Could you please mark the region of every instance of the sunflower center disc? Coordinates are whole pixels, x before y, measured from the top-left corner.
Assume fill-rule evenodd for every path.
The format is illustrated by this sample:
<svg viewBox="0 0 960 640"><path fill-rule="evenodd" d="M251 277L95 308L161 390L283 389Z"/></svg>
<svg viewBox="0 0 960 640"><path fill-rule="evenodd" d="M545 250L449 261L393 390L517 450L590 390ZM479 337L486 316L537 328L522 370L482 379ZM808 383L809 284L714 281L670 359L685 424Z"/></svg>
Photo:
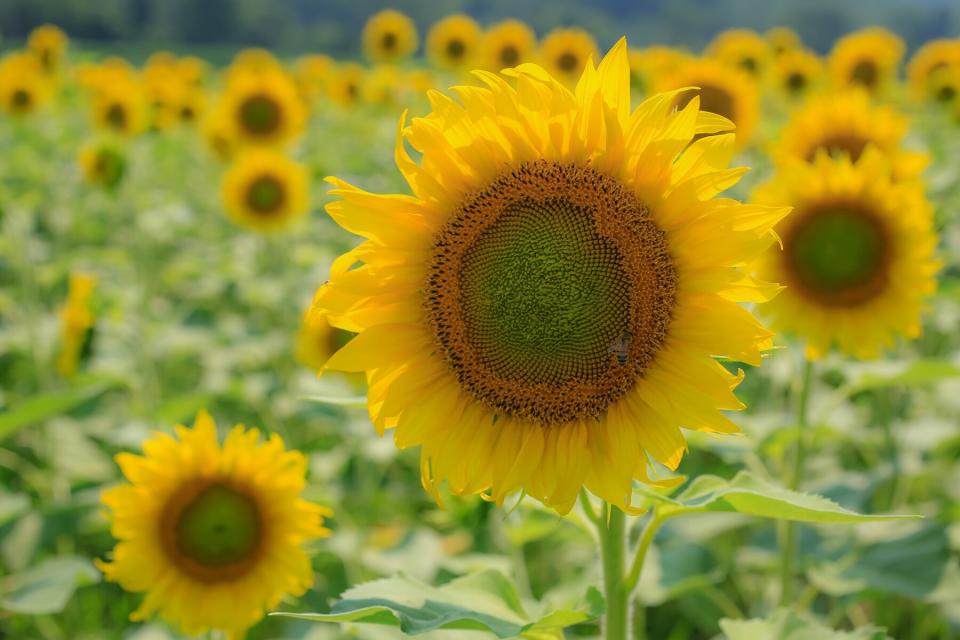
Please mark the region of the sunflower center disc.
<svg viewBox="0 0 960 640"><path fill-rule="evenodd" d="M251 183L247 193L247 202L251 209L259 213L264 214L272 213L283 203L284 197L283 185L277 179L268 175L259 177Z"/></svg>
<svg viewBox="0 0 960 640"><path fill-rule="evenodd" d="M12 104L15 109L26 109L30 107L32 100L30 93L23 89L16 89L12 95Z"/></svg>
<svg viewBox="0 0 960 640"><path fill-rule="evenodd" d="M558 68L565 72L570 73L574 72L578 66L578 58L573 52L564 52L557 60L557 64Z"/></svg>
<svg viewBox="0 0 960 640"><path fill-rule="evenodd" d="M388 52L392 52L397 45L397 36L392 32L387 32L383 34L381 41L381 45L384 51Z"/></svg>
<svg viewBox="0 0 960 640"><path fill-rule="evenodd" d="M848 154L851 161L856 162L864 151L868 141L860 136L853 134L834 134L826 137L819 142L816 146L812 147L807 155L806 159L809 163L815 158L816 152L820 149L825 149L832 157L837 157L844 153Z"/></svg>
<svg viewBox="0 0 960 640"><path fill-rule="evenodd" d="M547 424L559 424L599 415L631 389L662 345L671 316L677 279L664 234L653 222L646 207L616 180L587 167L537 161L525 164L493 181L487 188L467 198L437 237L428 281L427 306L437 345L464 389L495 412Z"/></svg>
<svg viewBox="0 0 960 640"><path fill-rule="evenodd" d="M807 81L805 75L799 72L792 72L787 79L787 88L792 93L796 93L801 91L805 88Z"/></svg>
<svg viewBox="0 0 960 640"><path fill-rule="evenodd" d="M447 44L446 50L449 57L452 59L458 60L464 56L466 49L464 42L459 39L452 39Z"/></svg>
<svg viewBox="0 0 960 640"><path fill-rule="evenodd" d="M800 221L784 239L785 247L784 257L800 291L829 306L846 306L860 304L876 296L886 286L889 244L886 229L870 215L851 208L832 208L813 213Z"/></svg>
<svg viewBox="0 0 960 640"><path fill-rule="evenodd" d="M215 484L203 490L184 506L180 512L175 527L176 546L179 553L204 567L215 568L241 563L250 559L260 543L260 526L257 508L249 498L225 486Z"/></svg>
<svg viewBox="0 0 960 640"><path fill-rule="evenodd" d="M107 110L106 115L106 119L114 128L123 129L126 125L126 110L121 104L112 104Z"/></svg>
<svg viewBox="0 0 960 640"><path fill-rule="evenodd" d="M520 57L519 51L512 45L504 45L500 51L500 62L503 67L515 67L519 61Z"/></svg>
<svg viewBox="0 0 960 640"><path fill-rule="evenodd" d="M863 60L855 65L851 73L851 77L853 81L868 88L873 88L877 81L878 70L875 63L870 60Z"/></svg>
<svg viewBox="0 0 960 640"><path fill-rule="evenodd" d="M244 128L256 135L268 135L277 129L280 123L280 109L276 102L270 97L263 95L255 95L245 100L240 107L240 117Z"/></svg>
<svg viewBox="0 0 960 640"><path fill-rule="evenodd" d="M697 83L700 87L699 93L700 99L700 110L710 112L724 117L731 120L735 119L735 111L734 102L729 92L722 88L706 83ZM699 94L696 91L692 92L687 92L681 99L678 104L678 108L683 109L694 96Z"/></svg>

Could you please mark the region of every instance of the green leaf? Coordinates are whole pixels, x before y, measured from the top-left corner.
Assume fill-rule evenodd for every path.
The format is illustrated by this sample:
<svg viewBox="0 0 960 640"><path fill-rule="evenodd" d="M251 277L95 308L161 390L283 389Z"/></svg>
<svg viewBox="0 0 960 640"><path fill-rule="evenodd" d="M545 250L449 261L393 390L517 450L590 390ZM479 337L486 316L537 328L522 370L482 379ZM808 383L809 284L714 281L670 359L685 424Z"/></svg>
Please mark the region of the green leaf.
<svg viewBox="0 0 960 640"><path fill-rule="evenodd" d="M55 416L63 414L110 389L113 385L102 382L85 387L35 395L7 410L0 417L0 439L6 438L19 430L36 424Z"/></svg>
<svg viewBox="0 0 960 640"><path fill-rule="evenodd" d="M738 620L724 619L720 621L720 626L726 640L888 640L888 636L883 629L875 627L864 627L848 632L832 630L806 615L782 609L765 619Z"/></svg>
<svg viewBox="0 0 960 640"><path fill-rule="evenodd" d="M671 498L652 492L647 493L647 497L659 502L658 511L662 516L673 516L688 513L711 512L733 512L760 517L811 523L854 523L902 519L915 519L921 516L903 515L864 515L846 509L825 497L791 491L757 478L748 472L742 471L729 481L713 475L698 476L679 496Z"/></svg>
<svg viewBox="0 0 960 640"><path fill-rule="evenodd" d="M397 626L406 634L415 635L439 629L477 630L491 632L499 638L521 637L531 639L562 638L560 629L596 618L602 610L602 595L588 592L584 608L558 610L533 620L527 615L512 583L499 571L487 570L459 578L439 587L433 587L403 575L365 583L349 589L327 614L307 613L281 613L277 615L322 622L345 622L383 624Z"/></svg>
<svg viewBox="0 0 960 640"><path fill-rule="evenodd" d="M26 572L8 576L0 580L0 610L23 614L47 614L61 612L78 587L99 582L100 574L89 560L76 556L65 556L46 560Z"/></svg>
<svg viewBox="0 0 960 640"><path fill-rule="evenodd" d="M10 493L4 492L0 494L0 526L15 518L30 508L30 501L27 495L18 493Z"/></svg>

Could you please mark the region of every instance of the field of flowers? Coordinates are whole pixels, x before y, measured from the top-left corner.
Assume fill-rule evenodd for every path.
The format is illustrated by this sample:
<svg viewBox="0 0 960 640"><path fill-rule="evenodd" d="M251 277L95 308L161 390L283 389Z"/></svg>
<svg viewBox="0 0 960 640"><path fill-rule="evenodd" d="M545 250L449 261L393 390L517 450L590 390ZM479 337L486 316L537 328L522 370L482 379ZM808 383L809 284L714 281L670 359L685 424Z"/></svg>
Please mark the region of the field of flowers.
<svg viewBox="0 0 960 640"><path fill-rule="evenodd" d="M518 20L483 26L463 14L439 19L422 38L409 17L384 10L365 25L363 64L314 54L290 61L250 48L221 68L196 57L158 51L140 66L78 46L49 24L0 59L0 640L232 638L586 638L670 640L950 640L960 634L960 42L940 39L908 53L898 35L877 27L850 33L825 56L808 50L791 29L725 31L702 52L596 40L578 27L538 35Z"/></svg>

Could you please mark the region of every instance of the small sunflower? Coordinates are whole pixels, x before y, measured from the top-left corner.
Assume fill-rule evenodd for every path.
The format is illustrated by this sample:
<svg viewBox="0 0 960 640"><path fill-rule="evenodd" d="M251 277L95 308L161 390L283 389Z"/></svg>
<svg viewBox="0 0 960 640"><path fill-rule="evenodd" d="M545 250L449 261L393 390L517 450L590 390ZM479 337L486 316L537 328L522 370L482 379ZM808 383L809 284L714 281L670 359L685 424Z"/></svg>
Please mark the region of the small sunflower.
<svg viewBox="0 0 960 640"><path fill-rule="evenodd" d="M283 71L283 66L271 51L261 48L248 48L240 51L236 54L227 69L225 78L227 83L231 83L234 79L264 73L275 74Z"/></svg>
<svg viewBox="0 0 960 640"><path fill-rule="evenodd" d="M233 72L223 97L225 111L240 143L251 145L283 145L303 133L306 117L306 110L293 80L284 71L259 71L250 73Z"/></svg>
<svg viewBox="0 0 960 640"><path fill-rule="evenodd" d="M824 66L819 57L811 51L800 49L794 49L778 56L773 62L770 81L778 93L794 101L807 97L822 83L824 76Z"/></svg>
<svg viewBox="0 0 960 640"><path fill-rule="evenodd" d="M630 508L633 480L649 481L650 458L676 469L687 446L679 427L726 433L738 430L719 410L743 408L732 392L743 375L730 373L714 357L757 363L771 336L739 302L766 300L778 287L754 280L741 268L776 242L771 228L787 211L713 198L736 182L744 170L726 168L734 147L733 135L695 136L729 130L731 122L700 110L698 97L677 111L678 92L654 96L631 110L626 41L621 39L596 68L588 62L575 94L536 64L511 69L516 85L491 72L475 72L482 85L463 93L463 103L436 95L433 112L405 126L401 118L395 158L413 194L379 195L331 177L338 200L326 206L334 221L367 240L334 262L329 281L318 290L311 312L357 335L326 362L329 370L367 372L371 418L378 433L392 427L398 447L421 446L422 484L434 494L443 482L456 494L485 494L499 503L519 490L562 512L569 511L582 487L625 510ZM417 151L418 162L408 156L406 145Z"/></svg>
<svg viewBox="0 0 960 640"><path fill-rule="evenodd" d="M642 93L649 93L665 75L670 74L691 58L688 52L671 47L663 46L655 46L642 49L631 49L628 54L631 74L631 83L633 87Z"/></svg>
<svg viewBox="0 0 960 640"><path fill-rule="evenodd" d="M764 36L769 45L771 51L777 56L803 48L803 44L799 35L792 28L781 26L770 28L764 35Z"/></svg>
<svg viewBox="0 0 960 640"><path fill-rule="evenodd" d="M414 22L406 15L390 8L376 13L368 19L363 29L362 36L363 48L367 58L374 62L398 62L408 58L416 51L419 43L419 36Z"/></svg>
<svg viewBox="0 0 960 640"><path fill-rule="evenodd" d="M534 57L537 44L535 35L532 29L523 22L516 19L507 19L488 28L484 34L481 46L481 61L479 66L488 70L498 72L503 69L515 67L522 63L530 61Z"/></svg>
<svg viewBox="0 0 960 640"><path fill-rule="evenodd" d="M306 103L311 105L324 94L327 82L335 67L335 61L327 55L311 54L298 59L294 68L294 77L301 95Z"/></svg>
<svg viewBox="0 0 960 640"><path fill-rule="evenodd" d="M346 63L338 66L331 74L327 84L327 93L330 100L334 103L344 108L352 108L360 101L362 88L366 73L364 68L356 63Z"/></svg>
<svg viewBox="0 0 960 640"><path fill-rule="evenodd" d="M426 51L431 60L440 68L451 70L465 70L471 68L474 63L479 52L482 34L479 26L470 16L463 14L454 14L441 19L432 26L427 36L426 45Z"/></svg>
<svg viewBox="0 0 960 640"><path fill-rule="evenodd" d="M938 76L952 68L960 67L960 39L939 39L928 42L919 48L912 57L907 67L907 77L910 90L914 97L921 100L929 98L940 101L939 97L931 91L931 86Z"/></svg>
<svg viewBox="0 0 960 640"><path fill-rule="evenodd" d="M232 159L236 152L238 147L234 129L231 122L230 115L224 110L223 105L219 105L209 111L202 121L201 134L208 147L215 153L220 160L226 161Z"/></svg>
<svg viewBox="0 0 960 640"><path fill-rule="evenodd" d="M539 53L539 62L550 74L568 86L573 86L581 76L588 60L597 60L599 56L598 46L592 35L580 28L558 28L547 34L541 41Z"/></svg>
<svg viewBox="0 0 960 640"><path fill-rule="evenodd" d="M292 221L306 214L308 203L308 181L306 168L273 151L256 149L243 153L230 168L223 179L222 197L228 216L237 223L259 231L272 231L287 227Z"/></svg>
<svg viewBox="0 0 960 640"><path fill-rule="evenodd" d="M909 120L892 107L872 105L869 97L864 91L855 89L815 97L793 114L780 135L780 141L772 153L777 160L795 159L811 162L821 149L834 156L845 154L856 162L868 146L873 145L890 159L895 177L904 180L918 177L928 164L928 154L903 150L902 142L909 129Z"/></svg>
<svg viewBox="0 0 960 640"><path fill-rule="evenodd" d="M181 123L192 125L202 120L207 107L207 96L201 88L189 85L181 85L180 90L177 95L172 107L177 118Z"/></svg>
<svg viewBox="0 0 960 640"><path fill-rule="evenodd" d="M57 71L61 66L66 53L68 38L64 31L55 25L45 24L32 30L27 41L27 49L36 56L45 72L49 73Z"/></svg>
<svg viewBox="0 0 960 640"><path fill-rule="evenodd" d="M334 327L330 324L327 318L320 314L314 314L308 309L304 316L296 338L295 356L298 361L306 367L316 371L322 369L331 356L348 343L354 334Z"/></svg>
<svg viewBox="0 0 960 640"><path fill-rule="evenodd" d="M192 636L211 629L222 630L237 640L285 595L301 595L314 583L310 561L302 546L309 540L330 535L322 522L332 511L301 499L308 462L300 452L285 449L283 441L276 433L262 443L258 429L232 428L222 445L218 443L216 426L210 416L201 410L192 428L177 426L176 437L158 433L144 443L144 456L121 452L115 459L129 483L104 491L101 501L108 507L112 533L118 540L111 562L97 562L107 579L118 583L127 591L147 593L143 603L130 619L144 620L156 613Z"/></svg>
<svg viewBox="0 0 960 640"><path fill-rule="evenodd" d="M370 69L364 76L361 86L361 96L364 102L368 104L384 105L392 102L397 98L400 75L398 69L392 65L382 64Z"/></svg>
<svg viewBox="0 0 960 640"><path fill-rule="evenodd" d="M930 99L939 105L949 109L955 105L960 104L960 64L940 70L932 75L928 85L928 91Z"/></svg>
<svg viewBox="0 0 960 640"><path fill-rule="evenodd" d="M899 64L903 56L905 47L903 42L898 36L883 28L873 27L854 32L839 39L835 44L828 58L828 70L835 87L842 88L854 86L863 88L871 94L876 95L883 93L887 86L896 79Z"/></svg>
<svg viewBox="0 0 960 640"><path fill-rule="evenodd" d="M833 158L821 151L812 163L795 162L781 169L771 181L757 188L754 199L757 203L790 205L794 212L775 228L783 243L783 252L762 257L758 267L759 277L775 279L787 287L776 299L761 306L775 328L804 337L809 358L819 358L834 346L857 358L870 358L891 345L897 335L915 339L920 333L920 317L927 298L934 292L938 264L933 256L937 240L932 227L932 211L919 182L904 183L893 180L888 161L875 149L869 147L855 163L847 156Z"/></svg>
<svg viewBox="0 0 960 640"><path fill-rule="evenodd" d="M755 78L762 77L767 67L771 52L768 42L761 36L755 32L747 29L732 29L719 33L707 48L707 54L711 57L738 68Z"/></svg>
<svg viewBox="0 0 960 640"><path fill-rule="evenodd" d="M658 91L672 91L689 88L695 88L679 94L678 106L683 107L695 95L699 95L701 110L714 113L730 120L736 125L737 146L742 148L750 142L759 117L759 94L756 84L747 73L716 60L702 58L688 60L671 73L664 76L658 84Z"/></svg>
<svg viewBox="0 0 960 640"><path fill-rule="evenodd" d="M85 350L89 350L89 345L92 338L92 330L95 324L95 316L91 308L91 299L96 283L95 275L75 272L69 275L67 300L60 312L61 328L61 343L56 365L58 372L65 377L70 377L75 374Z"/></svg>
<svg viewBox="0 0 960 640"><path fill-rule="evenodd" d="M201 86L207 74L208 66L206 61L195 56L184 56L176 60L174 67L175 72L181 81L189 85Z"/></svg>
<svg viewBox="0 0 960 640"><path fill-rule="evenodd" d="M126 136L136 135L145 129L147 125L147 113L148 109L141 91L137 85L132 83L123 83L98 91L94 97L92 105L92 118L95 127Z"/></svg>
<svg viewBox="0 0 960 640"><path fill-rule="evenodd" d="M34 113L50 100L52 90L49 80L44 76L38 62L33 56L16 54L0 61L0 109L13 116L22 117Z"/></svg>
<svg viewBox="0 0 960 640"><path fill-rule="evenodd" d="M109 142L98 142L84 146L79 153L79 162L85 179L88 183L102 187L108 190L114 190L120 183L126 172L127 163L125 155L119 145Z"/></svg>

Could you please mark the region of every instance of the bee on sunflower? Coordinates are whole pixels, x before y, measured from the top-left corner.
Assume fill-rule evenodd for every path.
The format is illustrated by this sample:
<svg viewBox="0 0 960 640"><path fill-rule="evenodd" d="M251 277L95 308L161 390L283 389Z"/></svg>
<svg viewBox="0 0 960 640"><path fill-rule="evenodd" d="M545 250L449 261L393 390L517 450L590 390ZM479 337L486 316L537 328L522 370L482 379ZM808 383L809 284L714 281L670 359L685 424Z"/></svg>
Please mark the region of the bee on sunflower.
<svg viewBox="0 0 960 640"><path fill-rule="evenodd" d="M395 63L407 59L416 51L419 44L419 34L413 21L406 15L401 12L391 9L386 9L375 14L369 18L364 26L362 33L363 50L370 61L381 63Z"/></svg>
<svg viewBox="0 0 960 640"><path fill-rule="evenodd" d="M286 595L302 595L313 583L311 564L303 548L305 542L330 535L323 522L333 514L329 509L301 499L308 462L300 452L286 449L283 440L275 433L264 443L258 430L235 425L221 445L213 419L203 410L196 417L193 428L178 425L175 437L160 432L143 443L144 456L121 452L115 459L128 482L103 492L101 500L107 508L113 536L118 539L110 561L97 563L107 578L129 591L147 595L131 620L144 620L156 613L192 636L217 629L238 640Z"/></svg>
<svg viewBox="0 0 960 640"><path fill-rule="evenodd" d="M490 71L498 72L505 68L511 68L533 59L537 47L536 36L532 29L523 22L515 19L508 19L489 27L484 34L481 46L481 60L479 66Z"/></svg>
<svg viewBox="0 0 960 640"><path fill-rule="evenodd" d="M479 52L482 35L480 27L471 17L465 14L453 14L440 20L432 26L428 33L426 41L426 51L429 58L440 68L450 70L466 70L473 65Z"/></svg>
<svg viewBox="0 0 960 640"><path fill-rule="evenodd" d="M770 181L756 188L753 202L793 206L793 213L777 225L776 231L782 242L783 252L766 254L757 264L758 277L774 279L787 287L776 299L760 305L760 312L769 317L773 328L801 336L805 340L808 359L819 359L833 347L857 358L873 358L899 336L911 339L919 336L921 314L935 289L935 275L940 265L934 256L937 239L932 224L932 210L919 181L903 182L895 180L889 160L877 149L869 146L855 162L846 153L834 158L821 149L811 163L795 161L781 167Z"/></svg>
<svg viewBox="0 0 960 640"><path fill-rule="evenodd" d="M768 42L761 36L755 32L747 29L731 29L719 33L708 46L706 52L708 56L740 69L757 79L763 77L768 65L771 52Z"/></svg>
<svg viewBox="0 0 960 640"><path fill-rule="evenodd" d="M60 349L56 362L57 371L63 376L69 378L75 374L85 353L89 352L96 318L91 308L91 299L96 283L95 275L73 271L69 277L66 303L60 311L61 329L61 342Z"/></svg>
<svg viewBox="0 0 960 640"><path fill-rule="evenodd" d="M903 140L909 129L909 119L890 106L874 106L865 91L855 89L816 96L793 114L781 133L779 142L771 153L778 162L791 158L812 162L821 149L834 156L845 154L856 162L868 146L873 145L890 159L895 179L906 180L918 178L929 162L929 156L923 152L905 150L902 146Z"/></svg>
<svg viewBox="0 0 960 640"><path fill-rule="evenodd" d="M287 227L293 222L306 214L308 206L308 180L306 168L276 152L264 149L253 149L242 153L228 170L222 182L222 198L228 216L237 223L257 231L276 231Z"/></svg>
<svg viewBox="0 0 960 640"><path fill-rule="evenodd" d="M770 82L778 93L793 101L797 102L807 97L818 88L824 78L824 66L821 60L814 52L803 49L795 49L777 56L772 65Z"/></svg>
<svg viewBox="0 0 960 640"><path fill-rule="evenodd" d="M772 335L738 302L768 300L779 287L754 279L741 268L776 243L772 228L788 209L748 205L715 196L737 182L744 170L727 168L735 143L730 120L701 110L697 95L677 109L680 91L653 96L632 111L626 41L619 41L596 68L588 61L575 93L540 67L528 64L507 72L517 85L492 72L475 72L483 86L457 89L462 102L436 95L434 112L407 125L401 117L395 155L412 194L379 195L330 177L337 200L326 207L335 222L366 240L334 262L329 281L317 291L311 313L357 335L327 361L325 370L365 372L369 383L368 410L378 433L392 429L399 448L420 446L423 485L436 496L443 483L455 494L484 494L501 505L507 495L521 491L566 514L583 487L623 510L631 510L633 480L651 482L651 459L676 470L687 447L680 427L722 433L739 430L720 410L744 407L732 392L744 375L730 373L715 356L757 364ZM417 151L417 162L408 155L407 144Z"/></svg>
<svg viewBox="0 0 960 640"><path fill-rule="evenodd" d="M116 190L126 173L127 165L126 157L121 147L112 141L101 141L86 145L80 150L78 159L85 180L89 183L103 188L109 191Z"/></svg>
<svg viewBox="0 0 960 640"><path fill-rule="evenodd" d="M65 57L69 39L64 31L55 25L45 24L31 30L27 40L27 48L38 60L44 73L53 73L59 70L63 63Z"/></svg>
<svg viewBox="0 0 960 640"><path fill-rule="evenodd" d="M945 96L940 95L936 92L945 85L939 76L949 76L952 69L960 69L960 39L936 39L928 42L921 46L911 58L907 67L907 79L911 93L916 100L932 99L939 102L944 101Z"/></svg>
<svg viewBox="0 0 960 640"><path fill-rule="evenodd" d="M0 109L13 116L24 117L34 113L50 100L52 93L50 82L44 75L38 61L32 55L15 54L0 61Z"/></svg>
<svg viewBox="0 0 960 640"><path fill-rule="evenodd" d="M222 107L239 143L247 145L280 146L299 136L303 131L306 119L306 109L301 99L295 83L283 70L262 70L254 72L234 71L231 75L222 99Z"/></svg>
<svg viewBox="0 0 960 640"><path fill-rule="evenodd" d="M896 80L899 65L904 53L905 46L901 38L887 30L879 27L872 27L849 34L837 40L829 55L827 63L830 76L835 87L839 88L860 87L872 95L879 95L885 92L888 86Z"/></svg>
<svg viewBox="0 0 960 640"><path fill-rule="evenodd" d="M759 118L759 94L756 84L750 76L745 72L714 59L702 58L687 60L672 72L663 76L657 84L657 88L660 92L683 90L678 95L678 106L685 106L694 96L698 96L701 110L717 114L732 121L736 126L736 138L738 147L743 148L750 142Z"/></svg>
<svg viewBox="0 0 960 640"><path fill-rule="evenodd" d="M581 76L588 60L598 58L598 46L592 35L580 28L558 28L547 34L541 41L538 57L539 64L552 75L568 86L574 86Z"/></svg>

